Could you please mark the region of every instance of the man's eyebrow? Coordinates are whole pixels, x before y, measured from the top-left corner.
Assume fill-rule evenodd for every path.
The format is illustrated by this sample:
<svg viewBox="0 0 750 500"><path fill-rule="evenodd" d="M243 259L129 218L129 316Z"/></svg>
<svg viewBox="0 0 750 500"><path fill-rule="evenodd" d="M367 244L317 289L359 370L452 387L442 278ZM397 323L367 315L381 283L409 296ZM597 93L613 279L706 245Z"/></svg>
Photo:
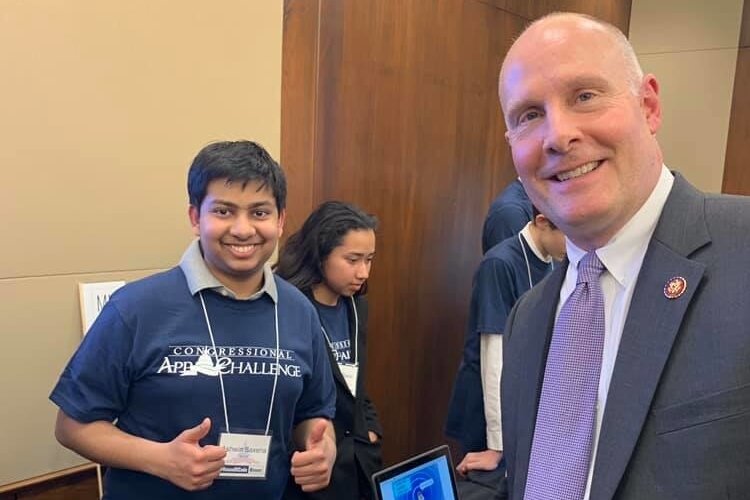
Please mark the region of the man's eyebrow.
<svg viewBox="0 0 750 500"><path fill-rule="evenodd" d="M577 75L565 83L568 88L573 88L577 89L590 87L599 88L609 88L610 84L608 80L602 76L596 75Z"/></svg>
<svg viewBox="0 0 750 500"><path fill-rule="evenodd" d="M521 99L513 99L509 100L507 104L508 112L506 113L508 118L511 119L515 118L518 113L524 108L526 107L528 102L532 102L535 100L525 97Z"/></svg>

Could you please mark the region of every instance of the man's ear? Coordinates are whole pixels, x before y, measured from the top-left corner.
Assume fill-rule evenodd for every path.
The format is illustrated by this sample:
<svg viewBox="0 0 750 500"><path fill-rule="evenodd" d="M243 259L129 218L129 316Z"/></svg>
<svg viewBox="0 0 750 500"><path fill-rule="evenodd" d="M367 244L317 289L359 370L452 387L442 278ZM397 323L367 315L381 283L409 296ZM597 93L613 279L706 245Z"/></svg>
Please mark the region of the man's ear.
<svg viewBox="0 0 750 500"><path fill-rule="evenodd" d="M189 207L188 213L192 229L195 236L200 236L199 217L200 217L199 208L191 204Z"/></svg>
<svg viewBox="0 0 750 500"><path fill-rule="evenodd" d="M641 86L640 93L641 106L651 134L654 136L659 129L661 124L661 110L659 92L659 84L654 75L648 73L643 79Z"/></svg>
<svg viewBox="0 0 750 500"><path fill-rule="evenodd" d="M286 209L282 209L279 214L278 223L278 236L281 237L283 233L283 229L285 221L286 215Z"/></svg>
<svg viewBox="0 0 750 500"><path fill-rule="evenodd" d="M545 229L549 227L550 227L550 221L543 214L539 213L534 217L534 225L541 229Z"/></svg>

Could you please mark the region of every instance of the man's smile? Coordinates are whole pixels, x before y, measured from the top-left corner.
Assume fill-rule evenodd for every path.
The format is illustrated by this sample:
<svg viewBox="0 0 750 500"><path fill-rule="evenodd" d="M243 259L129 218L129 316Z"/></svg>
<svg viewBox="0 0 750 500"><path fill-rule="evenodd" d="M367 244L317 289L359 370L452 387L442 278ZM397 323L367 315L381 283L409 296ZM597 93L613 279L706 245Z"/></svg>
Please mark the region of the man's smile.
<svg viewBox="0 0 750 500"><path fill-rule="evenodd" d="M590 172L594 170L600 166L604 162L600 160L598 161L592 161L584 164L574 169L555 174L554 178L561 182L567 181L571 179L577 178Z"/></svg>

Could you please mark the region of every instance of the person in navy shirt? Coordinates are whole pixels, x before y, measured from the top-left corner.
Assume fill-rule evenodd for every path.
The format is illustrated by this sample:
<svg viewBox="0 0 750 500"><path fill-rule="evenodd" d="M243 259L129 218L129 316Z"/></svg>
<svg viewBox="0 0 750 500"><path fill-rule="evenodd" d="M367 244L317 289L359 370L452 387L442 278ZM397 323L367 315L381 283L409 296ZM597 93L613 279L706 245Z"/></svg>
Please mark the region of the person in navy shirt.
<svg viewBox="0 0 750 500"><path fill-rule="evenodd" d="M290 237L281 251L276 272L305 293L320 315L324 335L329 348L329 357L336 384L337 394L336 416L333 422L336 430L338 453L330 484L327 488L307 496L291 483L284 498L351 499L371 499L370 476L382 467L380 439L383 433L374 407L365 389L367 322L367 304L363 296L375 251L375 232L377 220L353 205L331 200L322 204L312 212L299 231Z"/></svg>
<svg viewBox="0 0 750 500"><path fill-rule="evenodd" d="M546 276L552 269L554 260L562 260L565 255L565 241L563 233L532 206L533 219L517 234L492 247L485 255L474 277L468 324L465 336L463 359L455 382L446 425L446 435L459 440L466 455L456 468L463 475L473 470L488 471L496 469L502 457L502 443L500 401L500 378L502 367L502 335L508 315L518 298Z"/></svg>
<svg viewBox="0 0 750 500"><path fill-rule="evenodd" d="M281 168L261 146L249 141L211 143L198 153L188 172L189 218L197 239L191 243L177 267L129 284L113 294L63 372L50 397L59 409L55 433L60 443L87 458L108 466L104 486L105 499L192 499L281 498L290 473L307 492L327 486L337 450L331 421L335 410L335 389L317 314L301 292L273 274L267 264L282 231L285 216L286 182ZM244 473L256 480L238 480ZM288 449L293 442L298 451Z"/></svg>

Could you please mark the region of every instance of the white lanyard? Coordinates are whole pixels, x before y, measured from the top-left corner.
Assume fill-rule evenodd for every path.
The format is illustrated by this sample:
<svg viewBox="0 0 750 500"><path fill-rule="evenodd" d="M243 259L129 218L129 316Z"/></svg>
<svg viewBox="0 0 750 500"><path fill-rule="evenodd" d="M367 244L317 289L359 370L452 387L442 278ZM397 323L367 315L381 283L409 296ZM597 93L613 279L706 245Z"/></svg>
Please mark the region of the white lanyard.
<svg viewBox="0 0 750 500"><path fill-rule="evenodd" d="M354 314L355 333L354 340L354 365L357 365L358 357L358 315L356 305L353 297L350 297ZM324 327L321 324L321 329L328 343L331 350L336 351Z"/></svg>
<svg viewBox="0 0 750 500"><path fill-rule="evenodd" d="M272 392L270 401L269 410L265 432L265 436L269 435L272 412L275 396L280 369L279 365L280 355L279 327L278 318L278 310L277 303L274 302L275 337L276 343L276 367ZM204 299L201 290L199 294L212 346L216 360L217 367L219 364L218 353ZM219 368L218 373L220 384L225 421L226 428L226 432L230 433L229 423L225 392L221 368Z"/></svg>
<svg viewBox="0 0 750 500"><path fill-rule="evenodd" d="M517 235L519 240L524 257L528 275L529 287L531 289L534 285L531 274L530 264L524 244L524 239L520 231ZM554 269L554 262L550 261L551 268Z"/></svg>

